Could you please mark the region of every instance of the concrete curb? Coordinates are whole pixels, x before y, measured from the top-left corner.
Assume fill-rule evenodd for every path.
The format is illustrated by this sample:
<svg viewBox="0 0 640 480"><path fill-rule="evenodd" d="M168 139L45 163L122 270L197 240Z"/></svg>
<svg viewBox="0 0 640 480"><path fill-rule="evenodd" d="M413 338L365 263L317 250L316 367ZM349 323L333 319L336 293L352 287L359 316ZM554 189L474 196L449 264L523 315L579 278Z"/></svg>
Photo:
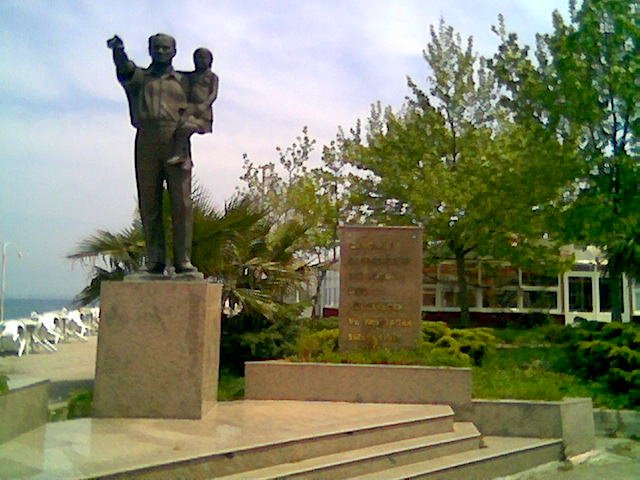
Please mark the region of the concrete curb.
<svg viewBox="0 0 640 480"><path fill-rule="evenodd" d="M599 436L610 436L640 439L640 411L632 410L620 410L594 409L594 418L596 433Z"/></svg>
<svg viewBox="0 0 640 480"><path fill-rule="evenodd" d="M0 443L6 442L21 434L29 431L46 423L48 418L48 389L50 384L49 380L34 379L19 381L9 381L9 391L0 396Z"/></svg>

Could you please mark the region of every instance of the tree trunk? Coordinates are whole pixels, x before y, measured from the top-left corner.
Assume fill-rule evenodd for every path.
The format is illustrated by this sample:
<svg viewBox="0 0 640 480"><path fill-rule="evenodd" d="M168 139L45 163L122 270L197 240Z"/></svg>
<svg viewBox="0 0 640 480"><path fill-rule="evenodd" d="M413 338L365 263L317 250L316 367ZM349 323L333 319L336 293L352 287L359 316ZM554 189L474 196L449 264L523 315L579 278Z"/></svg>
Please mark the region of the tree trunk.
<svg viewBox="0 0 640 480"><path fill-rule="evenodd" d="M622 272L612 270L610 271L609 288L609 292L611 304L611 320L618 322L622 321L622 309L623 305L622 290Z"/></svg>
<svg viewBox="0 0 640 480"><path fill-rule="evenodd" d="M466 276L466 263L464 254L456 252L456 263L458 294L458 303L460 307L460 323L462 327L468 327L470 324L470 317L468 297L468 286Z"/></svg>
<svg viewBox="0 0 640 480"><path fill-rule="evenodd" d="M321 295L321 290L322 284L326 277L327 271L325 267L323 267L317 272L316 279L317 283L314 295L314 299L312 311L312 317L315 319L322 317L322 306L320 305Z"/></svg>

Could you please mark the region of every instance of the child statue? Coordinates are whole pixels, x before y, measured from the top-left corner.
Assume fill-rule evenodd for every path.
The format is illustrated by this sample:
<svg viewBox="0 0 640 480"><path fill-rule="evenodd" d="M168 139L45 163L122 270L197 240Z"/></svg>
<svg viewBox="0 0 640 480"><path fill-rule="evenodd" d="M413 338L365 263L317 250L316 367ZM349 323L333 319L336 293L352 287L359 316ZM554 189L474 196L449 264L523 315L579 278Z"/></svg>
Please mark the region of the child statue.
<svg viewBox="0 0 640 480"><path fill-rule="evenodd" d="M212 132L213 119L212 104L216 100L218 92L218 76L211 71L213 59L212 52L206 48L197 48L193 55L195 71L186 73L189 85L188 104L182 113L182 117L174 135L174 153L167 162L168 165L181 165L190 160L189 150L190 146L189 137L194 133L203 134Z"/></svg>

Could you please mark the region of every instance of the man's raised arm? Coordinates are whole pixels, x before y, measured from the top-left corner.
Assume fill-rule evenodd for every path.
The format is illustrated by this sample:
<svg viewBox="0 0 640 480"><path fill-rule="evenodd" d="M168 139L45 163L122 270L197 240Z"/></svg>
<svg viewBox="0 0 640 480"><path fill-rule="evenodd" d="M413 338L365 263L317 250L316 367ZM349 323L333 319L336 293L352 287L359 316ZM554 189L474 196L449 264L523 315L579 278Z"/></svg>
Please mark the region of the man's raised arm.
<svg viewBox="0 0 640 480"><path fill-rule="evenodd" d="M136 68L135 64L130 60L125 52L123 40L116 35L107 41L107 46L112 50L114 65L115 63L117 76L119 80L124 81L130 80Z"/></svg>

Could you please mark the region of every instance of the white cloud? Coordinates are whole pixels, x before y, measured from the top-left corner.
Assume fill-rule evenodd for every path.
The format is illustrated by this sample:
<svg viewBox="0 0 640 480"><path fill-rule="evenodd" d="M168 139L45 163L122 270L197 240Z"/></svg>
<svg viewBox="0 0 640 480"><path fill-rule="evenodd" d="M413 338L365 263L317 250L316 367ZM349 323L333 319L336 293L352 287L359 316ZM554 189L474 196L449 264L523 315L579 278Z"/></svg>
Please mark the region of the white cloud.
<svg viewBox="0 0 640 480"><path fill-rule="evenodd" d="M317 151L334 137L338 124L350 128L358 117L366 117L371 103L378 100L398 108L405 98L407 73L421 83L427 71L421 54L427 43L429 24L436 24L441 16L464 36L474 35L477 49L489 55L497 42L489 28L501 10L506 16L509 27L531 42L535 31L551 29L551 11L566 1L431 0L384 0L260 1L151 0L73 1L52 2L44 0L5 0L0 3L0 82L3 86L0 138L4 153L0 158L0 240L17 241L25 251L25 261L12 268L9 295L75 294L83 284L84 272L76 266L73 272L64 257L80 239L99 228L118 230L128 224L135 206L135 185L133 173L133 130L129 124L125 96L116 79L106 39L117 33L124 39L130 57L142 66L148 64L147 36L162 30L175 36L178 43L177 69L192 69L191 51L203 45L212 49L215 59L214 68L221 80L214 135L194 138L195 177L208 189L219 206L235 191L245 151L256 162L276 161L275 146L288 146L306 125L318 142Z"/></svg>

